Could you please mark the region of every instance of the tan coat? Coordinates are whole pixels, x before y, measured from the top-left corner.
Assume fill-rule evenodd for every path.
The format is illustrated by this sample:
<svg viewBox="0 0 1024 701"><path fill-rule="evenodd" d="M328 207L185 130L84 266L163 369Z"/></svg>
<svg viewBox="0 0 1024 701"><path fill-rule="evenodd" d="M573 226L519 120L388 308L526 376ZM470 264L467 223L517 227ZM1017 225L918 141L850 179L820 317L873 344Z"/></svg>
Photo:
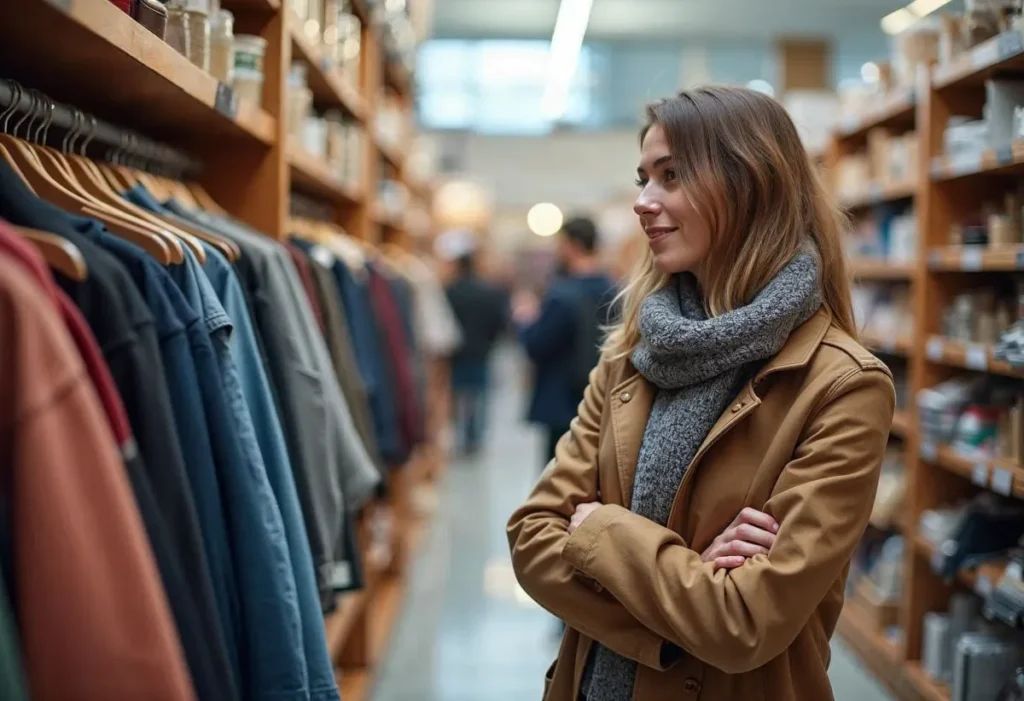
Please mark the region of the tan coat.
<svg viewBox="0 0 1024 701"><path fill-rule="evenodd" d="M655 390L626 360L602 361L594 372L579 413L526 503L511 518L508 531L515 572L526 592L569 625L556 662L545 681L545 701L576 701L586 660L595 640L640 663L633 701L826 701L832 697L828 676L829 642L839 616L851 557L868 521L894 409L895 394L888 368L833 324L824 308L793 333L782 350L747 383L704 440L678 489L667 529L627 510L636 464ZM768 512L781 526L769 555L758 555L730 573L701 562L701 552L748 506ZM570 537L566 527L577 503L603 502Z"/></svg>

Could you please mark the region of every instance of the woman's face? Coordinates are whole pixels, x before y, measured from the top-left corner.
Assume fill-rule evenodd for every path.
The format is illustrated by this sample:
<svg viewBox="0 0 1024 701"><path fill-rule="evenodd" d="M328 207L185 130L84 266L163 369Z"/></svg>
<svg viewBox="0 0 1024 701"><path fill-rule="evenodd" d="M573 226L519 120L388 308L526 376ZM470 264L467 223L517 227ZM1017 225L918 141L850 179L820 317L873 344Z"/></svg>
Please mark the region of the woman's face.
<svg viewBox="0 0 1024 701"><path fill-rule="evenodd" d="M637 183L641 190L634 206L654 257L655 266L661 273L692 272L700 278L700 268L709 251L711 242L710 230L690 201L680 182L662 127L656 123L648 131L642 143Z"/></svg>

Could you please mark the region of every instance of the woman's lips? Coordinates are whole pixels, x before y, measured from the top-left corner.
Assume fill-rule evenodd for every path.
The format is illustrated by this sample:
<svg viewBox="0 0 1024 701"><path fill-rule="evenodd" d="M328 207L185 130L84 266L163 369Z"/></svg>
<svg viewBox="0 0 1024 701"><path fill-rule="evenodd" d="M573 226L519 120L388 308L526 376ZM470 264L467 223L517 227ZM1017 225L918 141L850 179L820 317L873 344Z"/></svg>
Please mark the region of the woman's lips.
<svg viewBox="0 0 1024 701"><path fill-rule="evenodd" d="M653 246L665 240L669 235L678 230L676 227L652 227L645 230L645 232L649 240L649 245Z"/></svg>

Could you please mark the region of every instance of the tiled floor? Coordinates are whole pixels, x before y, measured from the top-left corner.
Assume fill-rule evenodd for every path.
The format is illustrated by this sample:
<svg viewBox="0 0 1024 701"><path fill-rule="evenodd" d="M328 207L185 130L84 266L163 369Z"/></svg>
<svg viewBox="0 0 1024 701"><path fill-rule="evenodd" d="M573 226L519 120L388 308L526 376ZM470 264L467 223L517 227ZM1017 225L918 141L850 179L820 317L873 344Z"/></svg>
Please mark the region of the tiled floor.
<svg viewBox="0 0 1024 701"><path fill-rule="evenodd" d="M373 697L374 701L540 701L543 674L554 657L558 642L555 620L530 601L518 588L511 571L504 528L508 515L521 502L539 471L540 439L521 421L523 398L517 356L504 352L495 370L494 404L490 416L491 432L484 454L470 462L452 464L442 485L432 529L416 562L401 621L397 627ZM831 673L836 701L891 701L876 682L839 643L835 644Z"/></svg>

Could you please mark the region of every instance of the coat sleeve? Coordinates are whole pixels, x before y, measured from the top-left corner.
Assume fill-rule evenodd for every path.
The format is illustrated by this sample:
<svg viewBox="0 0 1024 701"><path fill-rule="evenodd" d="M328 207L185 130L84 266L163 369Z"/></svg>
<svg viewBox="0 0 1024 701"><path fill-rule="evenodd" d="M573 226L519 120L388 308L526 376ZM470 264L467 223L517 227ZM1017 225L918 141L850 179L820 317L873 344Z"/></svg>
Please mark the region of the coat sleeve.
<svg viewBox="0 0 1024 701"><path fill-rule="evenodd" d="M562 558L580 573L595 579L644 624L706 663L729 673L741 673L760 667L788 648L846 567L868 523L894 407L892 382L884 371L855 369L838 381L814 419L806 426L803 438L779 478L764 509L781 524L776 541L768 555L757 555L736 570L714 572L711 563L702 563L700 554L686 547L677 533L615 505L605 505L590 515L565 543Z"/></svg>
<svg viewBox="0 0 1024 701"><path fill-rule="evenodd" d="M512 515L507 529L515 574L522 587L532 598L576 630L624 656L656 669L666 669L679 659L679 649L648 629L607 591L603 590L594 580L581 576L561 556L568 538L568 524L577 504L597 501L596 455L608 373L608 361L602 360L591 373L590 382L569 431L558 443L555 458L548 465L524 505Z"/></svg>

